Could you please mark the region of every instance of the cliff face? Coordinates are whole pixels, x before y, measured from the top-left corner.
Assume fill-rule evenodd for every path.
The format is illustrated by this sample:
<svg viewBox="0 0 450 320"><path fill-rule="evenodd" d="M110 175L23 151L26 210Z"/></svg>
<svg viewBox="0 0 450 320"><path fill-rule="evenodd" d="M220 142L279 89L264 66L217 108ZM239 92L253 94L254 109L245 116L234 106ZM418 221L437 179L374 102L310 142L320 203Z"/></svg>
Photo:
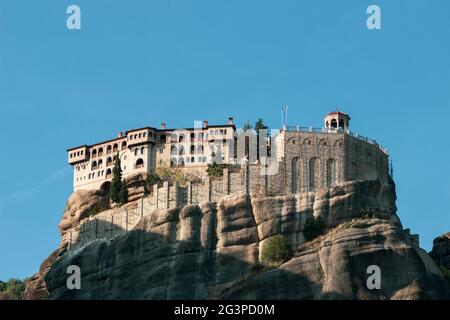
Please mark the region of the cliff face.
<svg viewBox="0 0 450 320"><path fill-rule="evenodd" d="M50 267L45 266L33 279L41 293L48 289L50 299L402 299L445 298L450 289L433 261L417 244L416 238L403 229L396 214L394 185L385 186L377 181L348 182L327 191L272 197L252 197L245 195L230 196L217 202L206 202L199 205L188 205L180 209L157 210L140 220L133 230L109 240L96 240L71 251L66 251L64 242ZM292 256L279 266L270 268L262 266L260 259L262 251L269 238L282 233L292 250ZM304 235L306 221L314 216L323 218L326 226L322 236L307 242ZM66 286L68 265L78 265L81 270L81 290L68 290ZM367 268L372 265L380 266L381 273L381 289L369 290L366 285L368 276ZM82 219L82 209L71 213L70 224L66 214L62 230ZM29 288L27 297L33 297L33 288Z"/></svg>

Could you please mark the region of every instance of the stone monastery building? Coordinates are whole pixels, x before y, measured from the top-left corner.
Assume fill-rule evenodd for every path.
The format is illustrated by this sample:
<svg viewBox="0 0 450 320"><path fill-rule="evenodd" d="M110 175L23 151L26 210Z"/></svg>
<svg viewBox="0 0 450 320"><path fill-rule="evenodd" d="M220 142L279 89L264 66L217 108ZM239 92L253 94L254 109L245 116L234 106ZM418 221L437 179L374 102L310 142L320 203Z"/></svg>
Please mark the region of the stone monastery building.
<svg viewBox="0 0 450 320"><path fill-rule="evenodd" d="M323 120L323 128L289 126L282 128L270 137L263 138L267 143L267 157L263 158L260 153L251 154L256 148L256 132L237 130L230 116L226 124L212 125L205 121L197 127L184 129L167 129L165 123L161 123L161 128L147 127L120 132L116 138L91 145L85 145L68 149L68 163L74 167L74 190L84 190L101 189L104 184L111 181L115 155L119 155L121 162L123 174L125 178L136 173L154 171L157 166L177 167L186 172L196 172L202 179L207 179L206 169L208 164L214 162L225 164L230 172L241 172L244 166L248 172L259 172L258 176L268 175L262 173L269 163L277 163L277 171L264 179L263 185L269 186L278 193L296 193L331 187L342 182L354 180L372 180L379 179L387 183L389 166L387 151L375 141L349 131L350 116L337 110L326 115ZM227 179L227 184L242 184L238 179ZM243 179L249 179L249 175L243 173ZM228 190L233 190L233 185L227 185ZM245 143L240 144L240 136ZM251 182L260 178L251 178Z"/></svg>

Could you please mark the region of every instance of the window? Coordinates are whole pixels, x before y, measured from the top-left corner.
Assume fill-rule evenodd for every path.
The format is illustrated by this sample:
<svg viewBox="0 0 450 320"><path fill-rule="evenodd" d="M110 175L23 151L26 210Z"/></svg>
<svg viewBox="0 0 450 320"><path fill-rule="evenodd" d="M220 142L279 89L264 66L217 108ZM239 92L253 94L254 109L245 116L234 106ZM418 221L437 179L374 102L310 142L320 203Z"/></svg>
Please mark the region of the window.
<svg viewBox="0 0 450 320"><path fill-rule="evenodd" d="M118 145L116 142L113 146L113 147L112 151L115 152L119 151L118 150Z"/></svg>
<svg viewBox="0 0 450 320"><path fill-rule="evenodd" d="M293 157L291 163L291 192L293 193L297 193L297 169L298 157Z"/></svg>
<svg viewBox="0 0 450 320"><path fill-rule="evenodd" d="M140 152L141 150L141 155L143 155L145 150L144 146L143 148L142 146L141 148Z"/></svg>
<svg viewBox="0 0 450 320"><path fill-rule="evenodd" d="M310 191L313 191L316 187L316 183L317 183L316 179L316 175L317 167L318 162L316 158L311 158L309 161L309 185Z"/></svg>
<svg viewBox="0 0 450 320"><path fill-rule="evenodd" d="M93 161L91 165L91 170L93 170L97 169L97 162L95 161Z"/></svg>
<svg viewBox="0 0 450 320"><path fill-rule="evenodd" d="M106 178L110 178L112 174L112 173L111 169L107 169L106 172Z"/></svg>
<svg viewBox="0 0 450 320"><path fill-rule="evenodd" d="M135 167L136 169L141 168L145 167L144 166L144 162L142 158L138 158L140 159L137 159L135 163Z"/></svg>
<svg viewBox="0 0 450 320"><path fill-rule="evenodd" d="M203 145L198 145L197 148L197 153L199 154L203 154L204 152L204 150Z"/></svg>
<svg viewBox="0 0 450 320"><path fill-rule="evenodd" d="M195 133L191 133L190 136L190 141L195 141Z"/></svg>
<svg viewBox="0 0 450 320"><path fill-rule="evenodd" d="M98 162L98 168L100 168L103 163L104 162L100 159Z"/></svg>
<svg viewBox="0 0 450 320"><path fill-rule="evenodd" d="M176 155L177 153L177 147L174 145L172 145L171 148L171 155Z"/></svg>
<svg viewBox="0 0 450 320"><path fill-rule="evenodd" d="M164 134L163 133L160 137L160 143L165 143L166 141L166 135Z"/></svg>
<svg viewBox="0 0 450 320"><path fill-rule="evenodd" d="M112 164L112 158L110 157L108 157L106 161L106 166L111 166Z"/></svg>
<svg viewBox="0 0 450 320"><path fill-rule="evenodd" d="M106 149L106 154L110 154L112 152L112 148L111 145L108 145Z"/></svg>
<svg viewBox="0 0 450 320"><path fill-rule="evenodd" d="M123 141L121 145L121 149L123 150L126 149L127 145L127 142L125 141Z"/></svg>
<svg viewBox="0 0 450 320"><path fill-rule="evenodd" d="M195 146L193 145L191 145L190 150L190 154L195 154Z"/></svg>
<svg viewBox="0 0 450 320"><path fill-rule="evenodd" d="M327 187L329 188L334 186L336 181L336 168L335 160L333 159L328 159L327 164Z"/></svg>
<svg viewBox="0 0 450 320"><path fill-rule="evenodd" d="M98 150L94 149L92 151L92 157L94 157L94 159L97 155L97 151Z"/></svg>
<svg viewBox="0 0 450 320"><path fill-rule="evenodd" d="M98 150L98 156L102 156L103 154L103 149L101 146Z"/></svg>

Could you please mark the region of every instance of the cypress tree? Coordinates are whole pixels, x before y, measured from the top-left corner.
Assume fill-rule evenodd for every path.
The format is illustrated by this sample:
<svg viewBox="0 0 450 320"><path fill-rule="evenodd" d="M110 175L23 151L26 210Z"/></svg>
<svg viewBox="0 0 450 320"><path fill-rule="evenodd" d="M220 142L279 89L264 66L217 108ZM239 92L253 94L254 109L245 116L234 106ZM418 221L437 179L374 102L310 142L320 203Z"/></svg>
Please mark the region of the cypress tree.
<svg viewBox="0 0 450 320"><path fill-rule="evenodd" d="M110 198L113 202L118 203L120 203L120 199L119 195L122 188L122 174L121 163L120 158L118 152L115 158L113 172L113 177L111 182L110 191Z"/></svg>
<svg viewBox="0 0 450 320"><path fill-rule="evenodd" d="M128 200L128 190L125 181L122 181L121 185L121 189L120 189L118 197L119 199L119 203L121 204L125 204Z"/></svg>

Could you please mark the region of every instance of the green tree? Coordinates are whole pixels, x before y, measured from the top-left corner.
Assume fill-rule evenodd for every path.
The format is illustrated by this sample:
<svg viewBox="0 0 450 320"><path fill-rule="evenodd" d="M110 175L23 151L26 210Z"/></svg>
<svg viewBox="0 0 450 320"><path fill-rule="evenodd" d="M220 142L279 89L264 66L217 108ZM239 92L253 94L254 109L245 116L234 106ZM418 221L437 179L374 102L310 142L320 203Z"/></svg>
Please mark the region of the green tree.
<svg viewBox="0 0 450 320"><path fill-rule="evenodd" d="M207 169L207 173L209 177L216 178L222 176L223 176L223 165L219 164L218 165L215 161L211 164L208 164Z"/></svg>
<svg viewBox="0 0 450 320"><path fill-rule="evenodd" d="M120 203L120 192L122 189L122 174L121 163L119 155L119 152L115 157L113 172L113 177L111 182L110 191L110 198L113 202L118 203Z"/></svg>
<svg viewBox="0 0 450 320"><path fill-rule="evenodd" d="M262 118L260 118L256 121L255 126L255 128L257 136L257 159L261 158L260 157L260 135L263 134L267 136L267 131L265 131L269 128L264 124L264 122Z"/></svg>
<svg viewBox="0 0 450 320"><path fill-rule="evenodd" d="M243 129L245 131L253 128L249 121L248 121L244 124Z"/></svg>
<svg viewBox="0 0 450 320"><path fill-rule="evenodd" d="M25 290L26 284L28 280L27 278L23 280L24 281L17 279L11 279L6 282L7 283L3 282L0 281L0 300L20 300L23 298L23 294Z"/></svg>
<svg viewBox="0 0 450 320"><path fill-rule="evenodd" d="M258 134L259 130L267 129L268 128L264 123L263 119L261 118L259 118L255 124L255 129L257 132Z"/></svg>
<svg viewBox="0 0 450 320"><path fill-rule="evenodd" d="M118 195L119 201L120 204L124 204L127 203L128 199L128 189L125 181L122 181L121 186L121 188Z"/></svg>
<svg viewBox="0 0 450 320"><path fill-rule="evenodd" d="M262 250L261 257L262 262L268 264L278 264L283 262L289 258L290 252L286 241L283 235L276 235L267 240Z"/></svg>

